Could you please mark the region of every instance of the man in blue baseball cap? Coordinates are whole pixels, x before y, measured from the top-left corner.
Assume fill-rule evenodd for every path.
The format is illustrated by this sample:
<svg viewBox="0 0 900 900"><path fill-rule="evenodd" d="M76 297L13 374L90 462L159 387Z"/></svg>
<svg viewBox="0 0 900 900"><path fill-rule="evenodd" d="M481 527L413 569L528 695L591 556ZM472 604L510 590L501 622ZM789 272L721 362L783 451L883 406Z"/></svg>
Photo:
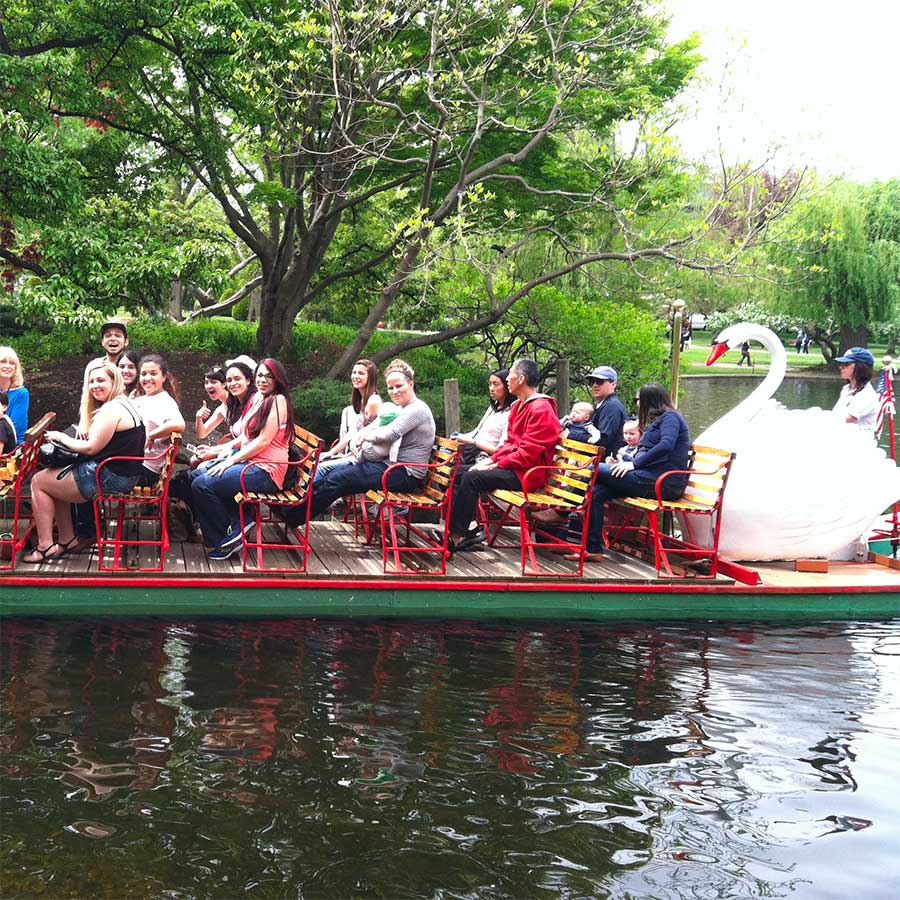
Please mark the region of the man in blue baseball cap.
<svg viewBox="0 0 900 900"><path fill-rule="evenodd" d="M616 370L609 366L598 366L587 376L596 406L591 422L594 429L600 433L598 444L606 448L606 455L614 455L624 443L623 426L627 416L626 408L616 394L618 376Z"/></svg>
<svg viewBox="0 0 900 900"><path fill-rule="evenodd" d="M847 423L873 435L877 418L879 403L878 396L871 383L874 365L874 356L868 349L861 347L852 347L835 360L839 365L841 377L849 383L843 388L833 411Z"/></svg>

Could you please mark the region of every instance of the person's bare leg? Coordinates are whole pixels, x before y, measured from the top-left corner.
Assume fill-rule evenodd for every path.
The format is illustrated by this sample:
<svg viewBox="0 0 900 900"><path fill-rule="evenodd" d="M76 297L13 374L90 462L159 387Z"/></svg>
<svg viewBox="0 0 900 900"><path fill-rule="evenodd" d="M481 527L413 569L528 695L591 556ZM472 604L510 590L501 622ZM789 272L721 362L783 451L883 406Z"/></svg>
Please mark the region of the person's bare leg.
<svg viewBox="0 0 900 900"><path fill-rule="evenodd" d="M54 520L58 523L60 530L60 545L66 544L66 538L70 541L74 534L71 517L70 504L84 502L85 498L80 493L71 472L61 479L57 478L59 470L46 469L37 473L32 480L32 507L37 533L36 550L22 559L27 563L39 563L46 559L54 558L61 553L47 553L54 547L53 534Z"/></svg>

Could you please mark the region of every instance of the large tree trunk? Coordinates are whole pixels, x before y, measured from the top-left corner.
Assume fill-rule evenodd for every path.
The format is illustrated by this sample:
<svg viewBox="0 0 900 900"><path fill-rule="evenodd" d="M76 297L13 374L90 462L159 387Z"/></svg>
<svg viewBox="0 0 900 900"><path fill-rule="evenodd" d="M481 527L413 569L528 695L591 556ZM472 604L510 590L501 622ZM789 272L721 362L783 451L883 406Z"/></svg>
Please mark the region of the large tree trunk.
<svg viewBox="0 0 900 900"><path fill-rule="evenodd" d="M869 339L869 328L865 325L854 326L847 324L842 324L840 328L840 353L844 354L850 347L859 346L865 347L868 343Z"/></svg>
<svg viewBox="0 0 900 900"><path fill-rule="evenodd" d="M286 358L292 352L292 330L295 314L292 307L291 300L278 286L264 283L261 289L260 314L257 332L257 346L261 356Z"/></svg>

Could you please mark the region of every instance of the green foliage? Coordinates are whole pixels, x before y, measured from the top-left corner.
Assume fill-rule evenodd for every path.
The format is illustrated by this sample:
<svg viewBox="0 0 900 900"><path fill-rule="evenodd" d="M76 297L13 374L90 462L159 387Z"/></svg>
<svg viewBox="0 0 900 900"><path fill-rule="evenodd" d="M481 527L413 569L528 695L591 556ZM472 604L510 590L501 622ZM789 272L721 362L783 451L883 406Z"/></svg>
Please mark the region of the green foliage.
<svg viewBox="0 0 900 900"><path fill-rule="evenodd" d="M900 181L864 186L847 183L838 183L813 201L800 205L788 221L783 238L771 251L771 266L783 278L771 296L773 307L808 324L827 329L844 326L867 327L870 323L893 321L900 315L900 225L895 204L900 200Z"/></svg>

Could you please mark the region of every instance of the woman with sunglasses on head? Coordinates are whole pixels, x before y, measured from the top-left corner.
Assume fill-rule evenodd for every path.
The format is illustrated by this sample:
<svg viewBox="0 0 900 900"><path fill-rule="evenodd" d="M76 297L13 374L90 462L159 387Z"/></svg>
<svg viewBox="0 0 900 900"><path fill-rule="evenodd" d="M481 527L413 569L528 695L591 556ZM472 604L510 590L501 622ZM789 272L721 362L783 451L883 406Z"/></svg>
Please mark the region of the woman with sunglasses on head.
<svg viewBox="0 0 900 900"><path fill-rule="evenodd" d="M242 435L246 424L254 414L261 399L258 393L253 367L248 364L253 361L246 357L228 361L225 376L225 386L228 396L225 405L224 419L231 436L231 440L214 446L202 444L195 451L194 458L199 462L223 458L229 455Z"/></svg>
<svg viewBox="0 0 900 900"><path fill-rule="evenodd" d="M285 370L278 361L268 358L259 363L255 375L255 383L260 400L235 443L234 452L214 462L195 478L192 485L193 507L199 520L205 543L209 547L208 558L215 560L227 559L240 549L242 536L238 506L233 497L244 487L250 491L266 493L282 490L287 469L289 446L294 430L294 417Z"/></svg>
<svg viewBox="0 0 900 900"><path fill-rule="evenodd" d="M585 559L591 562L603 560L604 503L609 499L628 496L652 498L656 496L656 479L666 471L687 469L691 440L686 420L674 407L669 394L665 387L657 383L649 383L640 387L638 395L638 422L641 436L632 460L627 462L604 463L599 466L592 496ZM678 474L666 479L661 486L662 499L673 500L681 496L687 483L688 474ZM567 558L577 560L579 554L569 554Z"/></svg>
<svg viewBox="0 0 900 900"><path fill-rule="evenodd" d="M164 464L164 455L169 446L171 435L184 433L185 423L179 408L179 387L164 358L156 354L148 354L141 359L140 376L141 395L136 398L135 403L145 424L146 432L145 459L138 482L139 486L155 486L159 480L159 476Z"/></svg>

